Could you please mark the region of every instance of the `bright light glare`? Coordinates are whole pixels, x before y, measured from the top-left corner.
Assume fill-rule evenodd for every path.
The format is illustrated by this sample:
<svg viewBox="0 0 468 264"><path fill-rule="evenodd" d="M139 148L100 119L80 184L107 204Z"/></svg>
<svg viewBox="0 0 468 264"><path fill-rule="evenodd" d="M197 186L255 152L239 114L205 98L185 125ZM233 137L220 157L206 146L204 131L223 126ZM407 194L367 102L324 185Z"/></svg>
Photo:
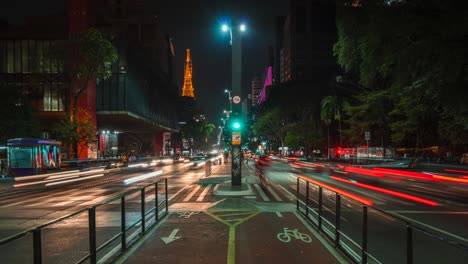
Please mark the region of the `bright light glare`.
<svg viewBox="0 0 468 264"><path fill-rule="evenodd" d="M245 24L241 24L240 26L240 30L243 31L247 30L246 29L246 28Z"/></svg>
<svg viewBox="0 0 468 264"><path fill-rule="evenodd" d="M69 171L54 173L44 174L32 176L28 176L14 177L15 181L23 181L28 180L41 178L45 178L49 176L62 175L62 176L79 172L79 170L72 170L74 171Z"/></svg>
<svg viewBox="0 0 468 264"><path fill-rule="evenodd" d="M428 205L434 206L438 206L437 202L410 195L403 193L398 192L387 189L377 187L370 185L365 184L356 182L352 182L346 179L338 178L340 177L331 176L331 178L338 181L343 182L372 190L379 192L384 193L398 197L421 203Z"/></svg>
<svg viewBox="0 0 468 264"><path fill-rule="evenodd" d="M223 26L222 24L222 31L224 32L228 31L228 27L225 23Z"/></svg>
<svg viewBox="0 0 468 264"><path fill-rule="evenodd" d="M151 177L158 176L164 173L162 172L164 171L160 170L158 171L157 171L145 174L135 177L124 180L124 184L128 184L143 180Z"/></svg>
<svg viewBox="0 0 468 264"><path fill-rule="evenodd" d="M49 186L61 184L72 182L84 180L92 178L101 177L105 175L103 174L96 174L98 175L94 175L86 177L82 177L74 179L66 180L62 181L58 181L50 183L45 184L45 186Z"/></svg>

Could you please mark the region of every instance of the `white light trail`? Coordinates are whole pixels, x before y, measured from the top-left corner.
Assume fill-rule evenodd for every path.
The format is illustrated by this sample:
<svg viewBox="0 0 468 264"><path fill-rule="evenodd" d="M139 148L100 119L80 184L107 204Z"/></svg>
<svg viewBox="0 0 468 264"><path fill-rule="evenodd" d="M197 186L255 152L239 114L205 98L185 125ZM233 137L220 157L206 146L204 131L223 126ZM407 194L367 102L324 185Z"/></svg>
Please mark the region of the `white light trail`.
<svg viewBox="0 0 468 264"><path fill-rule="evenodd" d="M34 179L43 178L50 176L61 175L66 175L76 173L80 171L78 170L71 170L73 171L68 171L60 172L45 174L30 176L25 176L15 177L15 181L21 181Z"/></svg>
<svg viewBox="0 0 468 264"><path fill-rule="evenodd" d="M105 175L103 174L96 174L98 175L94 175L86 177L82 177L74 179L67 180L63 181L58 181L50 183L47 183L46 186L50 186L54 185L63 184L65 183L79 181L94 178L101 177Z"/></svg>
<svg viewBox="0 0 468 264"><path fill-rule="evenodd" d="M124 184L129 184L146 179L152 177L158 176L164 173L162 172L164 171L160 170L158 171L157 171L145 174L135 177L124 180Z"/></svg>

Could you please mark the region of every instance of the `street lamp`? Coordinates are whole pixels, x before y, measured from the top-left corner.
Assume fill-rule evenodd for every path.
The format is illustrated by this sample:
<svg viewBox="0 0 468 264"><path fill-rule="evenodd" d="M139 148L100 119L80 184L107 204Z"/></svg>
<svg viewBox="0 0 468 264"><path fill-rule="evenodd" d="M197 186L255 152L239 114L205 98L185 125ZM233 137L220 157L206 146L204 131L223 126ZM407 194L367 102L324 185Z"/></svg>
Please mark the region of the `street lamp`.
<svg viewBox="0 0 468 264"><path fill-rule="evenodd" d="M231 96L231 92L226 89L224 93L228 92L229 94L232 116L233 119L241 119L242 115L241 106L241 98L242 58L242 34L247 29L245 24L240 24L236 26L231 26L224 24L221 28L223 32L229 31L230 35L230 44L232 47L232 98ZM239 126L234 128L238 131L232 131L232 138L239 138L239 140L232 140L231 154L232 158L231 179L231 185L236 186L241 186L241 138L242 128L239 121ZM233 106L232 103L234 97L237 99Z"/></svg>
<svg viewBox="0 0 468 264"><path fill-rule="evenodd" d="M228 93L229 104L230 106L230 110L232 113L232 102L231 91L227 89L226 88L224 92L227 93Z"/></svg>

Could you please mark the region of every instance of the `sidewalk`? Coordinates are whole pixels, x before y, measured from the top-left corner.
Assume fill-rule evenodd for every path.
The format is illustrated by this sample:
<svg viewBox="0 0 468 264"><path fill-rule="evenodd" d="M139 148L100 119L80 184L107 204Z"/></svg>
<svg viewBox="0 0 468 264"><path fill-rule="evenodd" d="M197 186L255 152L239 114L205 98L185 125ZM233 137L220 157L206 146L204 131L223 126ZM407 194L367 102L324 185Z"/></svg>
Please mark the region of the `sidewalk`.
<svg viewBox="0 0 468 264"><path fill-rule="evenodd" d="M157 225L138 242L125 254L118 259L117 263L226 263L230 264L241 263L349 263L316 232L296 211L295 205L291 202L274 202L269 203L257 202L252 195L229 195L225 192L219 195L214 191L208 195L210 203L186 203L178 200L169 207L169 215ZM191 192L201 185L212 184L216 182L230 181L230 164L218 166L211 176L201 178L199 184L191 187L187 192ZM252 181L256 178L254 169L243 163L242 173L243 181Z"/></svg>

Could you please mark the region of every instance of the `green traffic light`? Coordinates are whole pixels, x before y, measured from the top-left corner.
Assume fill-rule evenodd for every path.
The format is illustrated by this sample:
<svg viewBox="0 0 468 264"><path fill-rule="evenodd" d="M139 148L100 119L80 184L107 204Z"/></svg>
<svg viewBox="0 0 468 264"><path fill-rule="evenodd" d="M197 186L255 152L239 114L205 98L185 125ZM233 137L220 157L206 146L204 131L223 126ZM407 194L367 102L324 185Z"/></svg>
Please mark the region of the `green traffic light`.
<svg viewBox="0 0 468 264"><path fill-rule="evenodd" d="M242 127L241 122L237 121L233 121L233 124L232 122L231 126L234 131L239 131Z"/></svg>

